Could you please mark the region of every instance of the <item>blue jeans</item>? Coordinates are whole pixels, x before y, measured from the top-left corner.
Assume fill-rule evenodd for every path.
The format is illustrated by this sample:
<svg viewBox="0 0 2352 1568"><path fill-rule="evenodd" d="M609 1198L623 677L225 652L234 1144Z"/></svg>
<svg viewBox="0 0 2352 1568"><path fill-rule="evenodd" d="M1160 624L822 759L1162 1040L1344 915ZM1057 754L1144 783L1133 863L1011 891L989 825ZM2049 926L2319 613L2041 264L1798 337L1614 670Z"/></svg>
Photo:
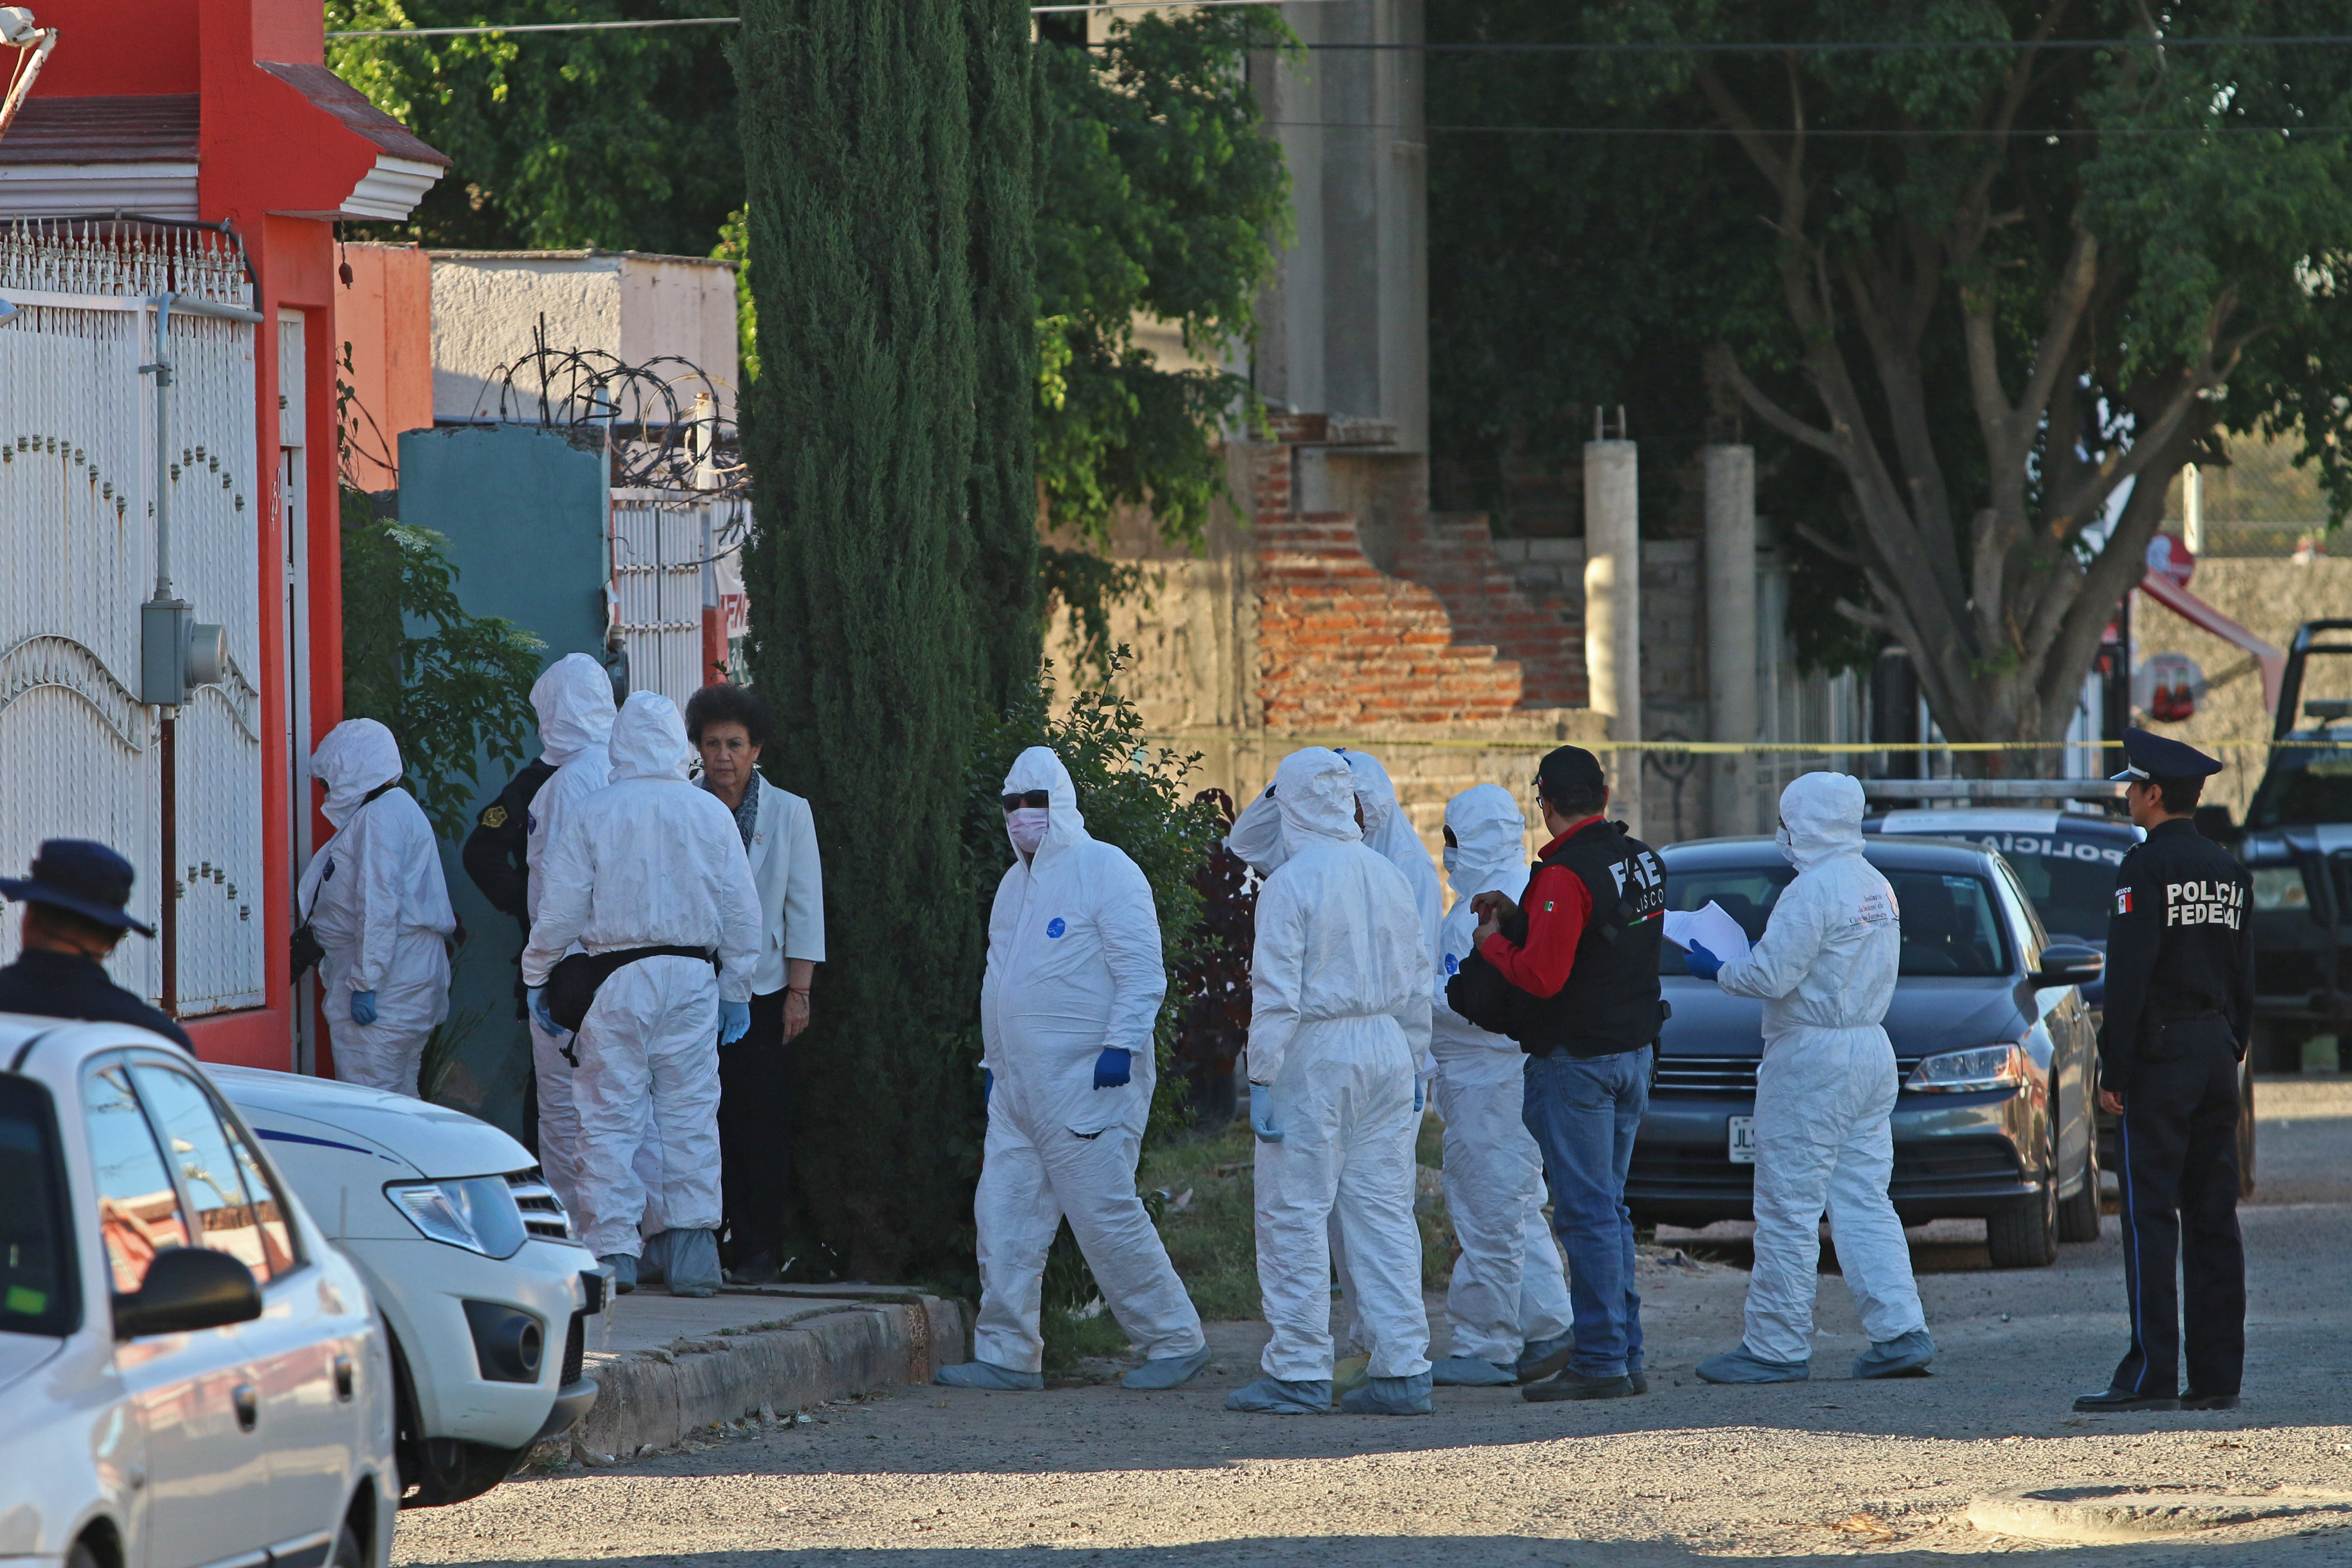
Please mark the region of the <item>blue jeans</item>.
<svg viewBox="0 0 2352 1568"><path fill-rule="evenodd" d="M1622 1199L1635 1137L1646 1107L1652 1051L1647 1047L1598 1058L1577 1058L1561 1052L1528 1060L1523 1119L1540 1149L1554 1206L1553 1224L1569 1272L1576 1350L1570 1363L1575 1371L1591 1377L1619 1377L1643 1367L1633 1226Z"/></svg>

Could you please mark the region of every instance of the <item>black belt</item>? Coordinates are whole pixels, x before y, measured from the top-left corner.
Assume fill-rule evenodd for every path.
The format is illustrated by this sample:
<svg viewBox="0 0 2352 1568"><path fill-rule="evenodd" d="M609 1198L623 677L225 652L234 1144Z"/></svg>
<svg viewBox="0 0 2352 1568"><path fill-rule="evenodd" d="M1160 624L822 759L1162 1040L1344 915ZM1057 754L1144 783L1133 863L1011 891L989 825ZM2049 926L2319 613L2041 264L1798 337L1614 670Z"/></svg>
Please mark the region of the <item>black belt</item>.
<svg viewBox="0 0 2352 1568"><path fill-rule="evenodd" d="M678 956L717 964L716 952L710 948L664 945L616 950L600 953L573 953L556 963L549 976L546 999L549 1013L562 1028L574 1032L581 1026L602 984L621 968L639 961L662 956Z"/></svg>

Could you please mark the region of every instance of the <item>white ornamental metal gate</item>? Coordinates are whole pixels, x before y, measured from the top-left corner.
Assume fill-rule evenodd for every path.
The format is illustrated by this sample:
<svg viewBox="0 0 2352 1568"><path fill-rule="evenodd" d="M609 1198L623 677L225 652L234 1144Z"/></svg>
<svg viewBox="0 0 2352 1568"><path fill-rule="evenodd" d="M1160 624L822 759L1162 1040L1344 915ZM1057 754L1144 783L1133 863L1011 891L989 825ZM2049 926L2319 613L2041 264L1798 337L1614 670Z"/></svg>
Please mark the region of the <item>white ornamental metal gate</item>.
<svg viewBox="0 0 2352 1568"><path fill-rule="evenodd" d="M614 620L628 659L630 689L657 691L683 707L690 695L714 677L704 666L704 613L706 605L741 615L740 567L730 572L749 526L750 508L740 499L655 489L616 489L610 493Z"/></svg>
<svg viewBox="0 0 2352 1568"><path fill-rule="evenodd" d="M255 328L242 321L173 313L168 347L175 374L163 446L171 502L173 584L201 620L224 626L229 658L221 682L199 688L176 711L177 868L161 868L160 710L140 703L141 603L153 591L156 441L152 300L163 294L236 308L250 301L242 255L223 235L132 225L21 222L0 228L0 291L19 311L0 334L0 866L15 875L48 837L92 837L111 844L138 868L131 912L157 923L165 884L177 895L177 1010L184 1017L260 1005L265 998L258 526L268 477L256 472ZM124 943L110 965L119 982L155 1001L164 996L159 942ZM0 921L0 958L13 957L18 936L14 919Z"/></svg>

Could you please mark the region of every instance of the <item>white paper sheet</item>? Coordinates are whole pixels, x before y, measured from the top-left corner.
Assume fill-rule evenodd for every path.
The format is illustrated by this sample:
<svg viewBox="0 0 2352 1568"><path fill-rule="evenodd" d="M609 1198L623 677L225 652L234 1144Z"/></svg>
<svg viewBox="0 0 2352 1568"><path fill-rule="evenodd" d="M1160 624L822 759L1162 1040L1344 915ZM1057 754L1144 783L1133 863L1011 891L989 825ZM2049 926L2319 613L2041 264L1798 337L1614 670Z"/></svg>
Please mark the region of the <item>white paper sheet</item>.
<svg viewBox="0 0 2352 1568"><path fill-rule="evenodd" d="M1667 911L1664 918L1665 938L1687 951L1694 940L1706 947L1715 956L1727 962L1748 957L1751 945L1738 922L1712 900L1697 911Z"/></svg>

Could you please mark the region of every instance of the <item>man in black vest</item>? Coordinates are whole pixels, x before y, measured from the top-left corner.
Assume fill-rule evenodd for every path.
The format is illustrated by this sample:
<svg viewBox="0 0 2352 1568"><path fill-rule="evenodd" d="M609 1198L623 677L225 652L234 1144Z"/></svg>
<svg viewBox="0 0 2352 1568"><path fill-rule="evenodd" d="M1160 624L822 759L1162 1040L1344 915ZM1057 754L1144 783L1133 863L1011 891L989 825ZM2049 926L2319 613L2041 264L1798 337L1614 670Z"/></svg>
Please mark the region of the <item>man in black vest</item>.
<svg viewBox="0 0 2352 1568"><path fill-rule="evenodd" d="M1575 1352L1564 1370L1522 1391L1528 1401L1615 1398L1646 1392L1633 1223L1622 1198L1635 1136L1645 1110L1654 1047L1664 1016L1659 973L1665 876L1654 851L1603 816L1609 794L1598 757L1578 747L1560 747L1545 756L1535 782L1549 840L1519 905L1499 891L1476 894L1477 953L1523 997L1511 1033L1528 1054L1524 1119L1540 1148L1554 1205L1554 1226L1570 1270Z"/></svg>

